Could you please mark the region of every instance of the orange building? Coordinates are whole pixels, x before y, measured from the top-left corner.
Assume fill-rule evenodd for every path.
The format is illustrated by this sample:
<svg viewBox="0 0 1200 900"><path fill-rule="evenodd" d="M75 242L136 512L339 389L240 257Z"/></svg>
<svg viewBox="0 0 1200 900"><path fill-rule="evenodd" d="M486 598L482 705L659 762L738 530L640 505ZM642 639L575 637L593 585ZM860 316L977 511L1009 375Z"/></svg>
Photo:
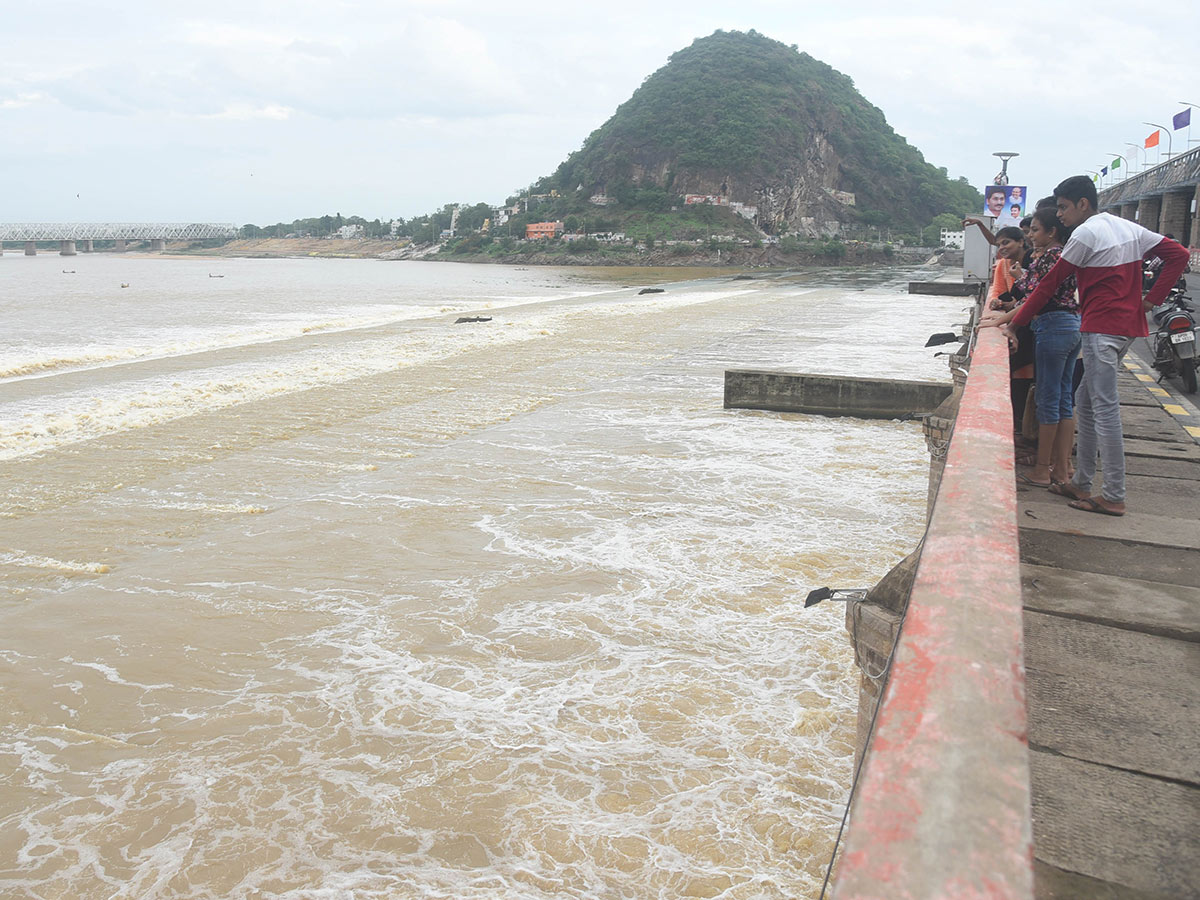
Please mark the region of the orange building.
<svg viewBox="0 0 1200 900"><path fill-rule="evenodd" d="M564 230L564 223L560 221L548 222L531 223L526 226L526 239L546 239L558 237Z"/></svg>

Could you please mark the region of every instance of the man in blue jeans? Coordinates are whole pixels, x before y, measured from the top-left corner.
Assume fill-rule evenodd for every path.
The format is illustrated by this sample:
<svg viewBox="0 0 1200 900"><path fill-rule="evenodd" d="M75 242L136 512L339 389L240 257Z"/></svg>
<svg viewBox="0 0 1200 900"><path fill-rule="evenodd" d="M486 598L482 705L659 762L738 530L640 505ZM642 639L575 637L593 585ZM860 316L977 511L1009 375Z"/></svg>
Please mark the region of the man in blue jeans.
<svg viewBox="0 0 1200 900"><path fill-rule="evenodd" d="M1077 466L1071 482L1050 485L1050 490L1070 498L1072 508L1113 516L1125 514L1125 469L1117 377L1119 364L1135 338L1148 335L1145 311L1162 302L1185 268L1190 255L1178 243L1122 218L1099 212L1096 185L1085 175L1065 179L1054 191L1059 220L1073 231L1059 259L1004 330L1010 332L1033 319L1068 275L1075 275L1080 294L1081 340L1084 374L1076 396ZM1152 255L1164 260L1160 276L1143 301L1141 292L1143 259ZM1104 480L1101 496L1091 495L1098 457L1103 458Z"/></svg>

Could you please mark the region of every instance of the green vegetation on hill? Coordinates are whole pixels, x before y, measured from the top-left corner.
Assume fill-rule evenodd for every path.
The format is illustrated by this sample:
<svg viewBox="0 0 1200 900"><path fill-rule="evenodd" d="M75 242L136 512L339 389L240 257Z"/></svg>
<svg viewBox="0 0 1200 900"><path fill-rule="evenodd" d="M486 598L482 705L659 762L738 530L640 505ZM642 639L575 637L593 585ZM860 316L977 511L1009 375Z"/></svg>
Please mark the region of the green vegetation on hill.
<svg viewBox="0 0 1200 900"><path fill-rule="evenodd" d="M666 65L649 76L627 101L555 170L505 202L520 212L485 236L491 241L523 239L526 224L550 220L564 221L567 232L621 232L636 241L732 239L757 241L762 230L781 234L802 232L804 222L837 222L848 237L937 242L938 230L981 208L982 197L965 179L952 180L889 126L882 112L860 96L851 79L814 57L752 31L718 31L673 54ZM453 205L433 213L391 223L329 215L266 227L245 226L245 236L332 235L344 224L361 225L364 238L390 234L422 243L436 241L451 224ZM456 246L480 232L485 220L504 219L485 203L458 207ZM758 227L726 206L684 205L685 193L717 194L759 210ZM832 192L854 194L854 205L842 202ZM594 194L605 194L610 205L592 204Z"/></svg>
<svg viewBox="0 0 1200 900"><path fill-rule="evenodd" d="M960 215L980 208L980 195L965 179L951 180L944 169L935 168L889 126L882 112L862 98L848 77L813 57L752 31L747 33L718 31L673 54L666 65L648 77L637 91L550 176L536 186L540 191L553 187L565 194L603 190L615 195L654 188L670 193L682 182L731 180L756 187L783 187L787 172L828 176L825 183L856 195L856 206L845 210L843 219L916 232L940 213ZM838 171L824 173L805 170L813 147L825 141L834 152Z"/></svg>

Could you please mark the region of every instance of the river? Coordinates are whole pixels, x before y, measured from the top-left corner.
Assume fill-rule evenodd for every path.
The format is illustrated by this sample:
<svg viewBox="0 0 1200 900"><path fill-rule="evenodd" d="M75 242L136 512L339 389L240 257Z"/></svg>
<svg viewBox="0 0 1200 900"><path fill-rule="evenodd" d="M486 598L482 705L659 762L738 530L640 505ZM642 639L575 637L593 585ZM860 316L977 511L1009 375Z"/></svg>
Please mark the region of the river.
<svg viewBox="0 0 1200 900"><path fill-rule="evenodd" d="M0 257L0 888L5 897L142 898L791 898L816 896L849 789L858 684L839 604L801 605L812 586L866 587L914 547L923 526L927 457L918 424L722 410L722 370L737 367L949 380L923 339L960 321L960 299L907 295L914 269L778 273L737 281L727 272L522 268L357 260L171 259L108 255Z"/></svg>

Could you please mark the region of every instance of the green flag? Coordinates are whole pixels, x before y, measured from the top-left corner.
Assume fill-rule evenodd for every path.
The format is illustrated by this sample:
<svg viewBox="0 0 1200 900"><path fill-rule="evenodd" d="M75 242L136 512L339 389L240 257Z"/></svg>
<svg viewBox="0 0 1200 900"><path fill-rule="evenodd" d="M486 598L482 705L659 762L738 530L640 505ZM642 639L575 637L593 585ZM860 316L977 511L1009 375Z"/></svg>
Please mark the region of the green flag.
<svg viewBox="0 0 1200 900"><path fill-rule="evenodd" d="M1097 182L1098 180L1098 176L1094 175L1092 177L1093 182Z"/></svg>
<svg viewBox="0 0 1200 900"><path fill-rule="evenodd" d="M1112 169L1120 168L1121 164L1120 158L1116 158L1118 159L1114 159L1111 165Z"/></svg>

